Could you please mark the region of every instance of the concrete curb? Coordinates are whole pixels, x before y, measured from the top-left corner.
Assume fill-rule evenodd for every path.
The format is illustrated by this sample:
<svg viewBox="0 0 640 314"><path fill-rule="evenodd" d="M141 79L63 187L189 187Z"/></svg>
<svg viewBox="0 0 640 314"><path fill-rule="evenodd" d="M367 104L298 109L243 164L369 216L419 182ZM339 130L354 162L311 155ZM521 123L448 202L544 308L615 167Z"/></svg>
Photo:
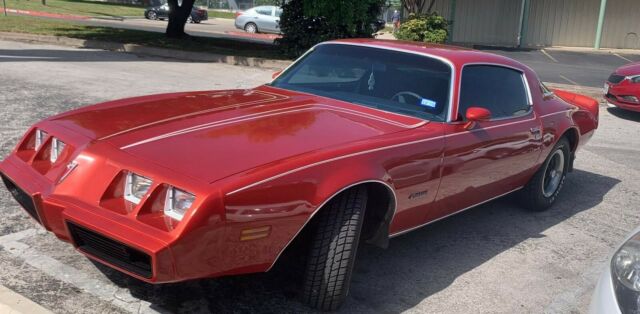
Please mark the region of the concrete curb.
<svg viewBox="0 0 640 314"><path fill-rule="evenodd" d="M292 61L239 56L215 54L211 53L195 52L184 51L164 48L151 47L134 44L125 44L112 42L93 40L85 40L58 36L16 33L6 32L0 32L0 40L15 41L33 43L50 44L81 48L103 49L104 50L124 52L133 54L176 59L198 62L211 62L271 69L283 69L289 65Z"/></svg>
<svg viewBox="0 0 640 314"><path fill-rule="evenodd" d="M27 10L15 9L7 8L5 12L18 15L23 15L39 17L43 17L60 19L71 20L86 20L92 17L80 15L54 13L38 11Z"/></svg>
<svg viewBox="0 0 640 314"><path fill-rule="evenodd" d="M5 287L0 285L0 313L11 314L51 314L52 312L46 309L38 304L23 296Z"/></svg>

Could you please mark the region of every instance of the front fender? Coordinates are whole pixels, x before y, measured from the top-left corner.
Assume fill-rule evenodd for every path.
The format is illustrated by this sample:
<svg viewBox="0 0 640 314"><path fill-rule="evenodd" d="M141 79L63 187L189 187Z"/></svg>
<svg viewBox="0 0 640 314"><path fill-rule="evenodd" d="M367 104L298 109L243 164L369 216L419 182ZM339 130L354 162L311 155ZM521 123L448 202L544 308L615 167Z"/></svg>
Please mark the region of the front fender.
<svg viewBox="0 0 640 314"><path fill-rule="evenodd" d="M236 193L228 193L225 197L226 220L227 224L226 233L227 261L232 268L259 265L261 271L269 270L281 254L325 203L341 192L355 185L371 182L383 183L393 191L393 183L383 167L366 156L356 156L317 165L256 185ZM258 239L252 239L246 234L254 234L254 230L265 230Z"/></svg>

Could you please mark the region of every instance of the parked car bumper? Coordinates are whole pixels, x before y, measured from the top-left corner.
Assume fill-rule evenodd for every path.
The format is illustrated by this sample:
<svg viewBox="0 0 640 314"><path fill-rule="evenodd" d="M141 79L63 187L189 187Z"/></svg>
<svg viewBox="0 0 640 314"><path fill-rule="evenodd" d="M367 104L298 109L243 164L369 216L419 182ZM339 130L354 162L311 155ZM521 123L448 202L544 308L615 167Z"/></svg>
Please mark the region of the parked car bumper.
<svg viewBox="0 0 640 314"><path fill-rule="evenodd" d="M604 97L610 107L618 107L622 109L640 112L640 87L635 86L636 84L629 84L626 82L619 84L613 84L608 82L604 84L606 84ZM634 97L639 100L637 103L624 98L627 97Z"/></svg>
<svg viewBox="0 0 640 314"><path fill-rule="evenodd" d="M618 305L613 285L611 273L608 263L607 266L600 278L594 291L591 303L589 309L589 314L620 314L621 312Z"/></svg>

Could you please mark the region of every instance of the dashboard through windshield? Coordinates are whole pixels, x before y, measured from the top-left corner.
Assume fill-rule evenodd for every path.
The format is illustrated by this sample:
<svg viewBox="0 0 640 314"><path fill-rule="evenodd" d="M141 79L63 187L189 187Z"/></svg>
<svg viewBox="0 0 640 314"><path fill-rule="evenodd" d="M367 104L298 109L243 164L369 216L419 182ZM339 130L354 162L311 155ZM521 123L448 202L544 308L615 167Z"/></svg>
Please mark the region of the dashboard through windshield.
<svg viewBox="0 0 640 314"><path fill-rule="evenodd" d="M380 48L343 44L324 44L318 46L275 79L270 86L328 97L378 109L434 121L445 121L449 100L451 73L451 67L443 61L417 54Z"/></svg>

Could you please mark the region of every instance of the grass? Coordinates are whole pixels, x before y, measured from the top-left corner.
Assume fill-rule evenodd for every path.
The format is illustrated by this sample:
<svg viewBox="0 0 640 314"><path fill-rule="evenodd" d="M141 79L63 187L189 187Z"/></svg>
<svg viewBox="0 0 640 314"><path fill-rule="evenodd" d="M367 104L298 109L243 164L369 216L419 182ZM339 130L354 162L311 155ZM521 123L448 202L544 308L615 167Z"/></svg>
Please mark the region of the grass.
<svg viewBox="0 0 640 314"><path fill-rule="evenodd" d="M208 10L208 14L209 18L220 18L231 19L235 19L235 14L232 12L224 11L212 10Z"/></svg>
<svg viewBox="0 0 640 314"><path fill-rule="evenodd" d="M142 16L144 12L144 8L140 6L91 1L89 0L46 0L47 5L42 5L41 0L6 0L7 8L16 9L38 11L61 14L82 15L100 17Z"/></svg>
<svg viewBox="0 0 640 314"><path fill-rule="evenodd" d="M87 26L74 23L70 21L64 21L21 16L12 16L4 17L0 16L0 32L10 32L60 36L86 40L99 40L127 44L137 44L147 46L199 52L205 52L229 55L275 59L285 59L274 45L222 38L193 37L184 39L170 39L165 37L163 33L152 32L105 27Z"/></svg>

